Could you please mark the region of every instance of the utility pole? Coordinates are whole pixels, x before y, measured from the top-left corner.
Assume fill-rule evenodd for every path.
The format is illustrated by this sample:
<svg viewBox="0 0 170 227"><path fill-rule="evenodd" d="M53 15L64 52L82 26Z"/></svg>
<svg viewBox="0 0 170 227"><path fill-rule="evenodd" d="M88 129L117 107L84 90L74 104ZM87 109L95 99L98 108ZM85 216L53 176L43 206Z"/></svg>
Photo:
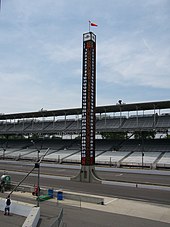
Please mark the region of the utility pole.
<svg viewBox="0 0 170 227"><path fill-rule="evenodd" d="M142 141L142 146L141 147L142 151L141 149L142 157L142 170L144 166L143 167L144 162L143 164L144 158L144 143L143 136L143 132L141 132L141 135L142 139L141 137Z"/></svg>
<svg viewBox="0 0 170 227"><path fill-rule="evenodd" d="M37 207L39 207L39 203L40 189L40 164L43 159L47 154L49 150L49 148L47 149L44 155L40 158L40 151L37 147L35 142L32 140L31 141L32 145L33 144L37 151L37 162L35 163L35 167L37 170L37 189L38 187L37 194Z"/></svg>
<svg viewBox="0 0 170 227"><path fill-rule="evenodd" d="M35 164L35 168L37 168L37 189L38 187L37 196L37 207L39 207L39 203L40 189L40 168L39 155L40 151L38 149L37 151L37 162Z"/></svg>
<svg viewBox="0 0 170 227"><path fill-rule="evenodd" d="M34 145L37 150L37 161L34 166L27 174L13 189L9 194L10 196L13 192L14 191L15 191L24 180L33 172L36 167L38 169L37 174L37 185L38 189L37 198L37 207L39 207L39 203L40 189L40 164L43 159L47 154L50 148L49 148L45 151L44 155L41 156L41 159L39 154L40 152L40 151L36 146L34 141L31 141Z"/></svg>
<svg viewBox="0 0 170 227"><path fill-rule="evenodd" d="M37 185L38 189L37 194L37 207L39 207L39 203L40 199L39 201L40 191L40 164L43 159L47 154L50 148L48 148L45 153L45 154L41 156L41 159L39 155L40 151L41 150L37 149L37 162L35 164L35 168L37 168Z"/></svg>

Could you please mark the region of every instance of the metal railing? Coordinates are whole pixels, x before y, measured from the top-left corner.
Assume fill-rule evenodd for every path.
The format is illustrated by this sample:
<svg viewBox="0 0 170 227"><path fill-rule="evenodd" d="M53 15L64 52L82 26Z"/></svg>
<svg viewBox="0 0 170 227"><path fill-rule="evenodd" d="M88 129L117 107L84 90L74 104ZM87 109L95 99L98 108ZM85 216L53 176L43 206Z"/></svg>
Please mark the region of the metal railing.
<svg viewBox="0 0 170 227"><path fill-rule="evenodd" d="M63 208L61 208L61 209L58 216L54 221L50 227L62 227L64 225L63 220Z"/></svg>

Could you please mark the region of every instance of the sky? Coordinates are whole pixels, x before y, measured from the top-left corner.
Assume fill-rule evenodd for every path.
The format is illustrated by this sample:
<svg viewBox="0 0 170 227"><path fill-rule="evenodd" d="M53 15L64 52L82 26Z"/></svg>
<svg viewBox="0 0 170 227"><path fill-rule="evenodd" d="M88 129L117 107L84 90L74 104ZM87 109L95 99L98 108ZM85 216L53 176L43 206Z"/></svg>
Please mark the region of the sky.
<svg viewBox="0 0 170 227"><path fill-rule="evenodd" d="M125 103L160 101L170 100L170 0L107 0L103 1L95 0L36 0L32 1L28 0L2 0L0 16L0 113L11 113L37 111L43 108L45 110L53 110L81 107L82 62L82 55L83 33L88 32L89 20L97 24L97 27L92 27L92 31L97 35L97 95L96 106L116 104L121 99Z"/></svg>

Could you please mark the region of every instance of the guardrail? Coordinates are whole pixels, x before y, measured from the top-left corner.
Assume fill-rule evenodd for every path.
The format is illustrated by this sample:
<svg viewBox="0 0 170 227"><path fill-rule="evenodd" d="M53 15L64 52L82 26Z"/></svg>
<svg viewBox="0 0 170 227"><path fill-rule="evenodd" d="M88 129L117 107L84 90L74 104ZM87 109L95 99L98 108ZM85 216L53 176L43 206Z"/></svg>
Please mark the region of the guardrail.
<svg viewBox="0 0 170 227"><path fill-rule="evenodd" d="M61 210L58 216L54 221L50 227L61 227L63 224L63 208L61 208Z"/></svg>

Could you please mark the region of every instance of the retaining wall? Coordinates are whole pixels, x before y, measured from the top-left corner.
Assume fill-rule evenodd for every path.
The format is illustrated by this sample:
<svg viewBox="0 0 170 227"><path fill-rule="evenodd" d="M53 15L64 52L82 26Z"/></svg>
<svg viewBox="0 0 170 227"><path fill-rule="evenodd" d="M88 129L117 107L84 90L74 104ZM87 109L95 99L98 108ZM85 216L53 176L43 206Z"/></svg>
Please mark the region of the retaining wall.
<svg viewBox="0 0 170 227"><path fill-rule="evenodd" d="M40 209L39 207L35 207L32 205L27 203L15 201L16 200L11 200L10 212L14 214L16 214L22 216L27 217L22 227L36 227L38 223L40 216ZM5 205L5 200L7 199L1 198L0 199L0 210L3 211L4 211Z"/></svg>

